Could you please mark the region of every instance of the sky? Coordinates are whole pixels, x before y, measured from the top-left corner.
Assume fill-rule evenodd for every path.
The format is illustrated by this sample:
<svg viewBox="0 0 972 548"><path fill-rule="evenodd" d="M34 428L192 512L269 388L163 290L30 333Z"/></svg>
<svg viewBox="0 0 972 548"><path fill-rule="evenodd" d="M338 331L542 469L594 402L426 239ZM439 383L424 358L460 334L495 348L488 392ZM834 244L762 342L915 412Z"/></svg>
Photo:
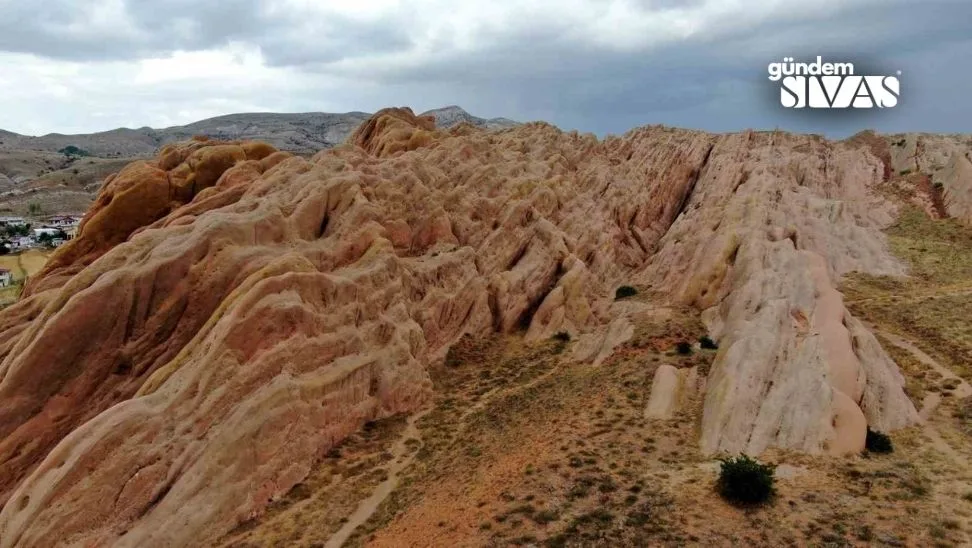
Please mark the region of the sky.
<svg viewBox="0 0 972 548"><path fill-rule="evenodd" d="M0 128L24 134L85 133L123 127L166 127L235 112L371 112L387 106L408 106L417 112L456 103L477 116L547 121L565 129L608 135L651 123L719 131L775 128L841 137L869 127L881 131L969 132L972 115L972 0L407 0L0 0ZM810 61L818 55L833 61L850 61L870 74L900 75L900 102L895 108L860 111L793 111L779 106L779 84L768 80L767 65L787 57Z"/></svg>

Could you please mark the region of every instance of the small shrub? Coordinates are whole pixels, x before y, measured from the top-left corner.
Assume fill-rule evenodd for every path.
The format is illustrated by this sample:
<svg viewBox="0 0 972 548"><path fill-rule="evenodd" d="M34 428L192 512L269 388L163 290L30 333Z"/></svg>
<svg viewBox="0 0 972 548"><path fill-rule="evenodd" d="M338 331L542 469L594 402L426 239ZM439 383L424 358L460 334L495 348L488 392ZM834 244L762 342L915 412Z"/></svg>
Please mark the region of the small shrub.
<svg viewBox="0 0 972 548"><path fill-rule="evenodd" d="M80 157L85 156L89 156L90 153L78 147L73 145L68 146L63 148L57 152L69 157L73 156Z"/></svg>
<svg viewBox="0 0 972 548"><path fill-rule="evenodd" d="M708 336L702 336L699 340L702 349L711 349L713 350L718 349L718 345Z"/></svg>
<svg viewBox="0 0 972 548"><path fill-rule="evenodd" d="M462 364L461 360L458 355L458 352L454 345L449 348L447 352L444 363L446 367L453 368L458 367Z"/></svg>
<svg viewBox="0 0 972 548"><path fill-rule="evenodd" d="M687 355L692 353L692 344L686 341L681 341L676 344L676 350L678 354L683 355Z"/></svg>
<svg viewBox="0 0 972 548"><path fill-rule="evenodd" d="M560 331L554 334L552 338L557 341L564 342L568 342L572 339L568 331Z"/></svg>
<svg viewBox="0 0 972 548"><path fill-rule="evenodd" d="M633 286L624 285L617 288L615 298L617 300L635 295L639 292Z"/></svg>
<svg viewBox="0 0 972 548"><path fill-rule="evenodd" d="M719 494L732 503L751 505L765 503L775 494L775 466L763 464L745 455L721 459L721 468L718 483Z"/></svg>
<svg viewBox="0 0 972 548"><path fill-rule="evenodd" d="M865 449L870 452L877 453L891 453L893 450L893 446L889 436L880 432L872 430L868 427L866 436Z"/></svg>
<svg viewBox="0 0 972 548"><path fill-rule="evenodd" d="M556 521L559 517L559 515L556 511L547 509L549 510L542 510L538 512L532 516L533 521L537 523L542 525Z"/></svg>

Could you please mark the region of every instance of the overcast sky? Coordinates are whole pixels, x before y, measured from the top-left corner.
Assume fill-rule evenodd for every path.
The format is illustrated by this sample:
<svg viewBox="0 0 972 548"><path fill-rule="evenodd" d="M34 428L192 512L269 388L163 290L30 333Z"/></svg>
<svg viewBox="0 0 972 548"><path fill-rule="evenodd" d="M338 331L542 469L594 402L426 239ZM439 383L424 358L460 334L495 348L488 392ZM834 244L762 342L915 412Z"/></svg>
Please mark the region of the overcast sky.
<svg viewBox="0 0 972 548"><path fill-rule="evenodd" d="M118 127L169 126L234 112L372 111L385 106L409 106L418 111L456 103L477 116L549 121L563 128L606 134L654 123L721 131L778 128L843 136L869 126L884 131L971 132L972 115L972 0L407 0L0 0L0 128L26 134L93 132ZM819 54L826 59L856 61L888 75L901 70L901 103L895 108L862 113L785 111L778 105L778 85L767 80L767 64L789 56L809 60Z"/></svg>

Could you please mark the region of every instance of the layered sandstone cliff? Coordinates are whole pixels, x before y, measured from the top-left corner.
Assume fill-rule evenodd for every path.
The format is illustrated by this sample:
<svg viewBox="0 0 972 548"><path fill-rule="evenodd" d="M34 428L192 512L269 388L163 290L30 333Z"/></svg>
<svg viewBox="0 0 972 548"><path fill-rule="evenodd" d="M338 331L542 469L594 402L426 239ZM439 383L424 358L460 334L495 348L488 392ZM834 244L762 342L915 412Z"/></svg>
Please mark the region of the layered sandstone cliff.
<svg viewBox="0 0 972 548"><path fill-rule="evenodd" d="M79 238L55 257L20 303L0 313L0 502L0 546L46 546L57 542L127 546L206 544L256 514L303 479L316 459L366 421L416 409L427 403L432 388L427 371L460 336L522 330L533 341L563 330L578 336L575 358L598 363L632 334L627 311L611 303L620 284L651 286L660 301L691 305L701 313L721 348L706 383L701 442L704 450L761 452L772 445L812 452L860 451L868 424L885 431L909 425L918 419L896 367L866 329L847 312L835 287L844 272L902 274L904 268L890 256L880 229L893 220L893 207L874 191L886 178L886 163L868 146L779 133L710 134L654 126L603 141L536 122L492 134L465 124L446 130L404 108L378 112L352 135L348 144L304 160L252 143L191 142L167 148L154 162L131 165L110 182L87 216Z"/></svg>

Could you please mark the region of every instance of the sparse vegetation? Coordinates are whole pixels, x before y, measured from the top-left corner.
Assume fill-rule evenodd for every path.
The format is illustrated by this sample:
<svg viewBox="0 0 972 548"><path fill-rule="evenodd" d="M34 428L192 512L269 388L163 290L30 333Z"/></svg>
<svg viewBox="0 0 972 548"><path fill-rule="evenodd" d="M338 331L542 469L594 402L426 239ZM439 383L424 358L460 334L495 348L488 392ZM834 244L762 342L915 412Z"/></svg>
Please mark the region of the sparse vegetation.
<svg viewBox="0 0 972 548"><path fill-rule="evenodd" d="M73 157L81 157L90 156L90 153L78 147L73 145L62 148L58 152L70 158Z"/></svg>
<svg viewBox="0 0 972 548"><path fill-rule="evenodd" d="M631 286L623 285L617 288L615 296L615 300L618 300L636 295L638 293L637 289Z"/></svg>
<svg viewBox="0 0 972 548"><path fill-rule="evenodd" d="M676 352L681 355L688 355L692 353L692 344L687 341L681 341L676 344Z"/></svg>
<svg viewBox="0 0 972 548"><path fill-rule="evenodd" d="M721 468L718 483L719 494L732 503L748 505L762 504L770 500L775 492L775 466L760 463L746 455L721 459Z"/></svg>
<svg viewBox="0 0 972 548"><path fill-rule="evenodd" d="M564 342L568 342L572 339L568 331L559 331L554 334L552 338L557 341Z"/></svg>
<svg viewBox="0 0 972 548"><path fill-rule="evenodd" d="M701 349L709 349L713 350L718 349L718 345L707 335L703 336L699 339Z"/></svg>
<svg viewBox="0 0 972 548"><path fill-rule="evenodd" d="M865 447L867 451L875 453L891 453L893 450L893 446L889 436L881 432L875 431L868 427L866 436Z"/></svg>

